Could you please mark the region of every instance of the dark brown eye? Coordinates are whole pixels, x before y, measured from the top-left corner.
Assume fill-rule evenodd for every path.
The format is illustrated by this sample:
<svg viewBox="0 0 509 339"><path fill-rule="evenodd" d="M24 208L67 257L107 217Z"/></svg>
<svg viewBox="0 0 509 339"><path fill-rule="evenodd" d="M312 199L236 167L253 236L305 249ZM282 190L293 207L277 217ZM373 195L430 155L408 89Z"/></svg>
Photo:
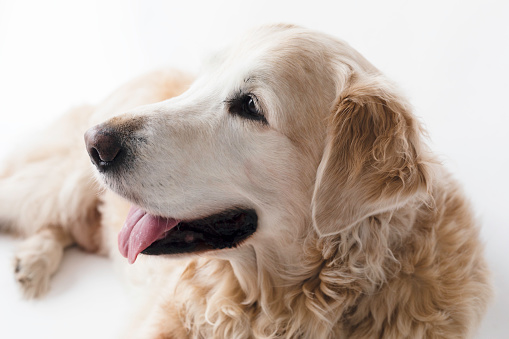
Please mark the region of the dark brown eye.
<svg viewBox="0 0 509 339"><path fill-rule="evenodd" d="M259 114L258 110L254 101L252 97L249 97L247 104L247 107L246 107L250 114Z"/></svg>
<svg viewBox="0 0 509 339"><path fill-rule="evenodd" d="M243 94L231 100L228 100L230 113L241 117L246 119L260 121L265 124L269 124L266 119L258 104L257 99L254 95L250 94Z"/></svg>

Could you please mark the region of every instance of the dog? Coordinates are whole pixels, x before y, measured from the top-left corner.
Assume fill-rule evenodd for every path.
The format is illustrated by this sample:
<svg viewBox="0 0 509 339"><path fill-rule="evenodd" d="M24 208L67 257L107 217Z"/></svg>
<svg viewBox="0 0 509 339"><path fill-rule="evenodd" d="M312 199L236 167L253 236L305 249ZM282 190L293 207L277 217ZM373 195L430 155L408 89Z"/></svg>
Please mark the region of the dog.
<svg viewBox="0 0 509 339"><path fill-rule="evenodd" d="M293 25L271 25L252 30L245 38L214 55L197 78L174 70L157 71L126 84L98 106L77 107L5 162L0 183L0 217L2 230L26 237L15 254L14 273L23 294L28 298L40 297L48 290L51 275L57 271L65 248L75 243L87 251L111 256L126 266L130 276L149 285L128 335L137 338L466 338L474 336L492 293L475 216L459 185L426 146L425 131L397 87L352 47L333 37Z"/></svg>

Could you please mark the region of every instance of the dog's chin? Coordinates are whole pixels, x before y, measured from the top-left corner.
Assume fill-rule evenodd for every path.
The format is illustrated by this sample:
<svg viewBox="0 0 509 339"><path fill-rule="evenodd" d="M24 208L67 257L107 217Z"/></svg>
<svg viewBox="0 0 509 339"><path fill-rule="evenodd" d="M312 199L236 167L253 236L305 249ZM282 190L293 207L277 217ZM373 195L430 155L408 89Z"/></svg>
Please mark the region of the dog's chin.
<svg viewBox="0 0 509 339"><path fill-rule="evenodd" d="M238 246L253 234L257 230L258 217L255 209L239 208L234 208L199 219L186 221L181 221L174 227L165 233L163 237L154 242L140 253L150 255L168 255L192 253L198 253L215 250L234 248Z"/></svg>

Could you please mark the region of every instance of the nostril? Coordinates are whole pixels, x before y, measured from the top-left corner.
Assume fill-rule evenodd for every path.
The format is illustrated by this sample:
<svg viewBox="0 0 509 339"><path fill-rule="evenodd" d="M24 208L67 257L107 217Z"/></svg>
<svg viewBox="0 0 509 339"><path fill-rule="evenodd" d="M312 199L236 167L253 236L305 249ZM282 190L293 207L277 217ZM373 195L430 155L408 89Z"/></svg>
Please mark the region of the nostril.
<svg viewBox="0 0 509 339"><path fill-rule="evenodd" d="M90 157L93 163L100 166L101 160L100 156L96 148L93 147L88 150L88 152Z"/></svg>

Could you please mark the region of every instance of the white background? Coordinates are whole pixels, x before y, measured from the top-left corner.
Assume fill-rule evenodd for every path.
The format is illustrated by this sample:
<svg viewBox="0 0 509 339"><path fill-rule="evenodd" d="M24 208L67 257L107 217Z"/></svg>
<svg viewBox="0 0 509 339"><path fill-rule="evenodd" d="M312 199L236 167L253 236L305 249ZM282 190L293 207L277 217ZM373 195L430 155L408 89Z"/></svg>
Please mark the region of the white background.
<svg viewBox="0 0 509 339"><path fill-rule="evenodd" d="M305 1L254 0L248 3L237 0L199 1L113 1L97 0L75 1L0 0L0 156L4 156L31 132L42 128L68 108L83 103L97 103L120 84L138 74L166 65L196 71L207 50L211 50L248 28L263 23L283 22L296 23L340 37L356 48L376 66L397 82L407 95L430 132L432 146L446 164L465 185L483 225L482 234L493 273L497 294L480 331L478 338L509 338L509 326L509 197L508 104L509 86L509 1L503 1ZM125 324L128 305L120 280L107 259L84 254L72 248L53 280L51 293L41 300L28 302L21 299L14 283L10 263L17 240L1 234L0 239L0 338L113 338Z"/></svg>

